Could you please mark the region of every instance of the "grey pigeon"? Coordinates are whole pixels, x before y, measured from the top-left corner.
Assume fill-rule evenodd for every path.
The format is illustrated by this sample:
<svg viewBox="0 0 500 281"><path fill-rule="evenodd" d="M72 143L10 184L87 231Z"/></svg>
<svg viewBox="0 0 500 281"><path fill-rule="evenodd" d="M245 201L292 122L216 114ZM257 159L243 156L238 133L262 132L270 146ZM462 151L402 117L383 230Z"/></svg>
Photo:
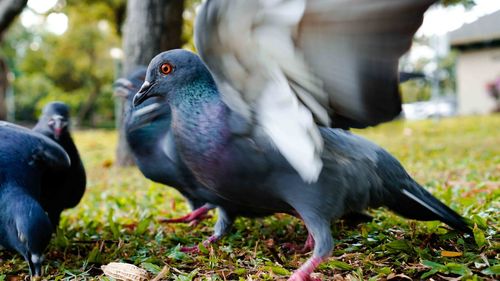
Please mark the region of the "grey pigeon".
<svg viewBox="0 0 500 281"><path fill-rule="evenodd" d="M170 108L172 116L171 126L178 153L185 164L203 186L222 197L262 215L283 212L300 216L315 241L313 256L292 275L289 280L307 280L316 267L331 254L333 243L330 228L331 221L350 213L362 213L366 208L384 206L406 217L421 220L440 220L460 231L470 232L470 228L462 217L435 198L411 178L397 160L380 147L347 131L326 127L331 126L363 128L391 119L400 114L401 102L398 90L398 59L410 46L413 35L421 23L423 12L435 1L417 0L392 1L388 0L334 1L306 0L272 1L207 0L197 16L195 40L204 64L196 54L181 50L173 50L159 54L150 63L144 84L134 98L134 105L138 107L152 99ZM214 235L207 242L215 242L228 228L237 212L218 219Z"/></svg>
<svg viewBox="0 0 500 281"><path fill-rule="evenodd" d="M42 183L42 190L40 200L42 206L48 214L54 228L58 228L61 212L66 209L74 207L79 203L84 194L86 187L86 173L78 151L71 136L70 129L70 111L68 106L61 102L51 102L46 105L43 110L40 118L33 130L46 136L58 143L66 152L70 156L71 165L69 169L45 174Z"/></svg>
<svg viewBox="0 0 500 281"><path fill-rule="evenodd" d="M254 126L248 134L240 129L250 126L245 119L225 104L210 73L198 56L190 52L182 50L172 50L156 56L149 65L146 81L134 98L134 104L138 106L152 99L161 103L172 110L172 131L178 151L184 162L199 182L208 189L233 203L245 206L250 210L261 215L279 212L299 215L314 238L315 244L313 255L289 280L306 280L318 265L331 254L333 243L330 228L331 221L350 213L362 213L366 208L384 206L406 217L421 220L441 220L452 227L465 232L471 232L463 218L431 195L410 177L396 159L375 144L344 130L319 127L324 146L321 156L323 167L317 181L308 184L275 147L261 127ZM235 215L243 215L236 212L218 219L215 234L207 242L213 242L228 230Z"/></svg>
<svg viewBox="0 0 500 281"><path fill-rule="evenodd" d="M53 228L49 219L39 200L41 193L41 181L46 173L67 169L70 165L70 159L64 150L57 144L44 136L21 127L5 122L0 122L0 245L6 248L17 252L22 255L29 264L31 276L42 276L43 253L50 240Z"/></svg>

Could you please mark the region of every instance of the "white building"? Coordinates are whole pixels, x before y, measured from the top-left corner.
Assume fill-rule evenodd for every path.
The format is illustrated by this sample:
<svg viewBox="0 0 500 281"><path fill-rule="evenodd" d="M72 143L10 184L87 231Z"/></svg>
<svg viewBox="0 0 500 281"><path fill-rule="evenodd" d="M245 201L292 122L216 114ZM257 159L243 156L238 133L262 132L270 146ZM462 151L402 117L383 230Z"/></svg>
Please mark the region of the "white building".
<svg viewBox="0 0 500 281"><path fill-rule="evenodd" d="M457 77L458 105L458 114L486 114L492 112L496 105L495 101L489 94L487 90L487 84L492 82L500 77L500 10L491 14L482 17L475 21L449 33L450 47L460 52L457 61L456 73Z"/></svg>

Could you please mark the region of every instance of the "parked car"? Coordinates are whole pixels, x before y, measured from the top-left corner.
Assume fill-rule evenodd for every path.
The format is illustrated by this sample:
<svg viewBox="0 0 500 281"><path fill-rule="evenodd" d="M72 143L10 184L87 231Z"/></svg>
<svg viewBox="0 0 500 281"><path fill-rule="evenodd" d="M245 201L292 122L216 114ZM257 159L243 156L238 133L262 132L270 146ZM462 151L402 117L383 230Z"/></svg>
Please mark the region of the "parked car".
<svg viewBox="0 0 500 281"><path fill-rule="evenodd" d="M453 99L446 98L444 99L440 99L404 104L402 105L403 111L403 117L409 120L418 120L431 118L438 117L447 117L456 115L456 101Z"/></svg>

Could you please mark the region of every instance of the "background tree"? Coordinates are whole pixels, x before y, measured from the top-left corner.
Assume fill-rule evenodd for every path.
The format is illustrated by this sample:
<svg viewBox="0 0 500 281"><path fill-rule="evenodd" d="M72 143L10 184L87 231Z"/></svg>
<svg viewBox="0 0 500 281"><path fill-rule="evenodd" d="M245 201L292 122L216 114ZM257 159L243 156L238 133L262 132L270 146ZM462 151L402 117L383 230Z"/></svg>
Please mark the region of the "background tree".
<svg viewBox="0 0 500 281"><path fill-rule="evenodd" d="M4 33L14 20L21 12L26 5L27 0L2 0L0 3L0 42L1 44ZM7 115L6 98L8 83L8 70L7 65L4 59L0 55L0 120L5 120Z"/></svg>
<svg viewBox="0 0 500 281"><path fill-rule="evenodd" d="M33 10L31 17L35 17L43 23L53 14L65 14L69 20L67 30L62 34L55 34L51 32L42 24L38 26L25 26L19 21L14 24L7 35L1 51L6 54L8 65L15 78L13 85L16 110L15 114L16 120L31 123L37 119L39 111L47 101L60 100L68 103L71 107L77 123L83 125L112 127L114 115L111 83L114 78L115 71L113 61L110 55L110 48L119 47L121 42L116 29L120 3L124 6L126 2L117 0L101 1L81 1L69 0L58 4L44 14L38 14Z"/></svg>
<svg viewBox="0 0 500 281"><path fill-rule="evenodd" d="M124 52L123 75L128 75L140 66L148 65L150 61L154 56L163 51L176 48L180 48L183 44L181 35L182 35L184 0L127 0L126 18L123 33L123 46ZM120 130L119 144L117 150L117 164L121 166L125 165L129 165L133 163L123 131L123 110L130 106L123 98L121 103Z"/></svg>

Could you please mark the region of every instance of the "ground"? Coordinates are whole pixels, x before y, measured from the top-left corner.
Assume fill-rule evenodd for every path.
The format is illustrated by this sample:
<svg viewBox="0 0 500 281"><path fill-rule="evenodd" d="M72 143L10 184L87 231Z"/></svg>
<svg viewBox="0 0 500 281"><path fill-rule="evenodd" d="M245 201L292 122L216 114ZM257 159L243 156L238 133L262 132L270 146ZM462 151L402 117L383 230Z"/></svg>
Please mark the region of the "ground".
<svg viewBox="0 0 500 281"><path fill-rule="evenodd" d="M108 280L99 267L113 261L132 263L145 269L155 276L164 268L165 280L282 280L308 258L309 254L290 253L280 246L286 242L303 243L306 239L306 232L301 221L286 215L277 215L264 219L238 219L231 235L197 255L186 254L179 252L179 245L195 245L210 235L214 217L193 228L186 225L167 225L157 222L162 217L175 217L185 214L188 209L181 196L172 189L146 180L136 168L115 168L114 163L116 133L112 131L89 130L76 132L75 137L88 173L88 190L78 207L64 212L60 227L48 248L44 268L47 280ZM350 227L339 220L332 227L335 243L333 257L319 267L316 276L325 280L414 280L497 280L500 276L499 250L500 170L500 115L486 117L474 117L406 122L398 121L371 129L356 132L374 141L396 156L414 178L445 203L475 223L474 236L462 235L437 222L419 222L406 220L383 209L372 210L373 222ZM0 255L0 280L24 280L28 271L27 265L18 255L2 251Z"/></svg>

